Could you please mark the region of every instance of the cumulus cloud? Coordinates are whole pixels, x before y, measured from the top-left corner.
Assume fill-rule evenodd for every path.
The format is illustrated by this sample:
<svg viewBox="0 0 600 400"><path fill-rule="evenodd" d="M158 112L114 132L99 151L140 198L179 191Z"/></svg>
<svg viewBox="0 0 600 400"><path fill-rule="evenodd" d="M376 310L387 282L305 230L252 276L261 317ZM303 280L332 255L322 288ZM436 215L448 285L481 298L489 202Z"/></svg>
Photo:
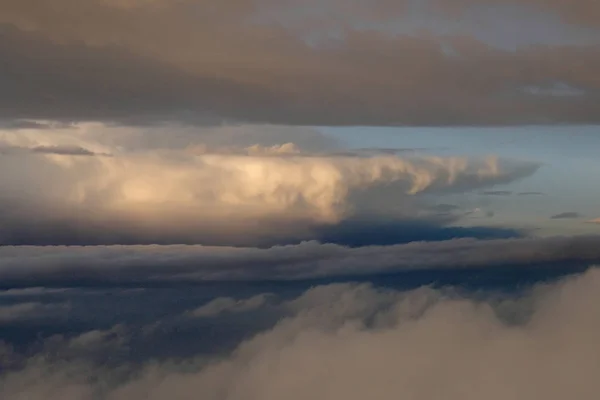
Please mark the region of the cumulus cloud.
<svg viewBox="0 0 600 400"><path fill-rule="evenodd" d="M481 399L529 398L560 399L567 397L590 398L600 393L598 381L598 348L595 344L600 330L600 321L593 305L599 301L600 273L594 268L585 274L550 285L542 285L520 298L473 300L454 294L424 288L405 293L363 285L349 284L318 287L310 290L291 302L289 315L271 328L242 343L229 355L211 360L191 360L181 363L153 363L135 373L118 377L118 369L107 370L81 360L62 362L39 358L2 374L0 392L3 398L54 399L190 399L200 397L207 399L227 398L232 399L362 399L366 397L421 399ZM517 322L511 321L510 315L525 317Z"/></svg>
<svg viewBox="0 0 600 400"><path fill-rule="evenodd" d="M597 122L598 84L594 76L600 62L597 49L599 12L594 0L578 1L576 7L566 0L541 1L488 0L482 3L465 0L420 2L418 7L382 0L368 2L314 1L303 7L288 1L239 0L218 6L201 0L132 2L95 0L83 2L56 0L50 7L33 1L4 0L0 6L0 48L7 62L0 67L0 77L5 84L0 99L0 116L10 119L35 118L65 120L107 120L127 124L150 124L182 119L195 123L235 120L309 125L386 124L456 125L558 122ZM462 12L461 19L447 10Z"/></svg>
<svg viewBox="0 0 600 400"><path fill-rule="evenodd" d="M72 247L34 246L0 247L0 279L3 285L31 286L31 284L68 287L84 282L93 285L131 284L137 282L172 284L203 281L286 280L367 275L420 270L459 270L463 268L500 268L511 266L536 269L559 264L588 264L600 261L599 236L483 240L459 239L436 242L418 242L388 246L369 246L354 248L314 242L306 242L299 245L279 246L266 249L174 245L170 246L94 246Z"/></svg>
<svg viewBox="0 0 600 400"><path fill-rule="evenodd" d="M0 155L0 166L5 173L0 176L0 203L5 211L1 212L0 242L4 244L50 244L193 243L235 245L252 245L294 241L314 238L311 230L318 226L334 225L350 218L371 219L375 217L397 219L420 217L416 211L423 202L415 200L416 196L468 191L511 182L532 175L540 166L534 162L499 159L492 156L480 158L384 155L339 155L305 150L311 145L327 143L327 139L310 130L304 139L296 127L289 133L305 145L296 146L286 141L278 145L272 142L276 136L271 128L262 136L252 127L246 135L243 130L217 129L196 137L189 131L175 132L172 144L165 143L172 138L160 130L141 133L137 130L95 131L93 125L80 128L53 132L23 131L8 131L0 133L0 142L6 146L33 149L29 152L10 152ZM261 140L253 146L244 147L252 138Z"/></svg>

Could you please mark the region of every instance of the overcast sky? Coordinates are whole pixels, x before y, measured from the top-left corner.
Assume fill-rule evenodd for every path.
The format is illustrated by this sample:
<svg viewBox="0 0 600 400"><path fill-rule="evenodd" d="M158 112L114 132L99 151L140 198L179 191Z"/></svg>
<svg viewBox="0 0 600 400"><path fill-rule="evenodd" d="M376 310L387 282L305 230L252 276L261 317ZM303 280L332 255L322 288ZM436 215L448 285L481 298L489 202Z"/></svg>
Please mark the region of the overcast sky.
<svg viewBox="0 0 600 400"><path fill-rule="evenodd" d="M595 0L522 0L336 1L236 0L222 3L194 0L171 1L155 0L60 0L51 2L8 0L0 4L0 47L5 61L0 68L3 86L0 108L2 117L56 118L64 120L99 119L132 123L150 123L165 119L184 119L197 123L232 120L266 123L318 125L483 125L499 125L527 123L598 123L599 85L596 72L599 66L600 8Z"/></svg>

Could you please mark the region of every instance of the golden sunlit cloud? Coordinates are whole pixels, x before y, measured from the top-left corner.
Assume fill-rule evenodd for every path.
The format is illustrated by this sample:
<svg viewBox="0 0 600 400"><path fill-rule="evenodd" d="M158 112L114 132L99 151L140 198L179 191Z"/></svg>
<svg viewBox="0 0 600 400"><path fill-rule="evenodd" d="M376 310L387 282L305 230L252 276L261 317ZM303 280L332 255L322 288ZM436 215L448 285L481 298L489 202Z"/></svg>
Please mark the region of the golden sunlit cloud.
<svg viewBox="0 0 600 400"><path fill-rule="evenodd" d="M46 223L76 223L79 227L127 225L117 229L133 229L141 233L174 231L194 236L197 232L240 235L249 230L266 233L289 230L295 224L297 232L313 224L331 225L353 217L403 218L412 214L419 205L413 199L416 195L468 191L514 181L532 175L540 166L533 162L500 159L494 156L473 158L378 154L364 155L316 153L303 150L291 142L267 145L208 147L201 142L202 136L183 136L179 147L166 148L150 143L135 130L99 135L84 129L72 128L56 132L10 131L0 133L0 148L4 149L0 166L6 173L0 176L3 193L0 198L6 209L12 209L14 214L6 217L18 225L21 218L35 218ZM313 140L317 143L326 142L316 135Z"/></svg>

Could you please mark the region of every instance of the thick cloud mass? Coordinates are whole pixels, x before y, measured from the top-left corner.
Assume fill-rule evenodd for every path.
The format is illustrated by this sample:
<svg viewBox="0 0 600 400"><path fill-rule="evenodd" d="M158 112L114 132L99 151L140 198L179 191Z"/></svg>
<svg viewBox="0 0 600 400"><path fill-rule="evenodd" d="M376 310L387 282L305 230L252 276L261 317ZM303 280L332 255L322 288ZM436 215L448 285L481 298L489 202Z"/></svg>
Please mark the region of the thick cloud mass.
<svg viewBox="0 0 600 400"><path fill-rule="evenodd" d="M540 194L540 184L565 177L589 176L594 156L575 161L569 157L583 146L535 145L543 134L561 134L532 128L532 155L568 170L547 168L538 181L522 182L543 166L534 160L510 159L490 154L448 156L457 147L425 128L419 150L411 135L396 137L398 149L349 149L322 133L323 125L488 125L600 122L600 3L595 0L305 0L0 0L0 400L306 400L402 399L415 400L595 399L600 397L600 312L600 236L534 237L526 225L545 215L540 234L583 218L596 225L593 207L578 203L579 214L551 203L590 189L575 185L548 192L547 205L520 196ZM480 136L458 135L465 155L483 148L503 154L526 154L505 129L494 146L481 146ZM385 137L358 138L375 129L361 128L348 133L356 146L381 145ZM498 203L502 199L528 207L513 211Z"/></svg>
<svg viewBox="0 0 600 400"><path fill-rule="evenodd" d="M204 0L154 1L57 0L50 3L33 0L5 0L0 3L0 53L4 61L0 67L0 117L72 120L106 120L129 124L148 124L169 120L215 123L222 119L306 125L388 124L419 125L455 125L563 122L598 122L598 84L595 73L600 66L599 35L600 12L596 0L513 0L391 1L348 2L336 0L306 2L302 5L286 0L237 0L218 5Z"/></svg>
<svg viewBox="0 0 600 400"><path fill-rule="evenodd" d="M530 162L498 159L492 156L476 159L462 157L406 156L379 154L366 156L327 154L325 145L320 153L302 150L310 145L327 144L327 140L315 134L300 140L302 147L289 143L273 144L273 135L240 134L235 131L216 130L203 141L203 136L184 131L174 135L173 142L162 140L160 133L141 134L135 130L97 136L92 126L52 132L7 131L0 134L0 168L5 172L0 177L1 228L0 244L96 244L195 243L217 245L265 245L340 235L324 228L351 218L368 221L376 219L399 220L398 231L405 219L423 218L430 230L452 221L452 217L426 213L417 197L450 192L463 192L511 182L532 175L540 166ZM258 137L262 141L244 148L244 142ZM216 142L213 137L229 133L231 144L225 137ZM510 232L504 232L490 237L510 236Z"/></svg>
<svg viewBox="0 0 600 400"><path fill-rule="evenodd" d="M253 337L243 341L231 353L167 362L152 362L138 367L124 363L108 368L94 361L99 354L124 355L133 342L127 328L98 329L70 338L55 337L30 357L23 358L9 346L3 346L0 361L7 368L0 377L0 395L6 399L86 400L197 399L264 400L285 398L294 400L315 399L348 400L370 398L493 400L512 398L557 400L572 397L584 399L594 398L600 393L597 337L600 333L600 318L595 306L600 300L600 272L593 268L584 274L551 284L540 285L518 297L487 296L476 300L451 291L440 291L427 288L406 292L380 288L367 284L341 284L315 287L275 307L283 318ZM261 303L227 315L240 319L263 307L266 313L276 312ZM146 329L135 341L148 340L156 330ZM252 300L238 300L239 305Z"/></svg>
<svg viewBox="0 0 600 400"><path fill-rule="evenodd" d="M337 245L308 242L292 246L278 246L268 249L189 246L85 246L81 247L57 246L0 246L0 283L6 287L40 285L71 286L83 283L91 285L130 285L139 282L158 285L210 281L240 281L289 280L367 275L419 270L498 268L514 266L525 268L561 264L585 264L600 262L600 236L566 237L484 240L459 239L436 242L419 242L390 246L373 246L350 248Z"/></svg>

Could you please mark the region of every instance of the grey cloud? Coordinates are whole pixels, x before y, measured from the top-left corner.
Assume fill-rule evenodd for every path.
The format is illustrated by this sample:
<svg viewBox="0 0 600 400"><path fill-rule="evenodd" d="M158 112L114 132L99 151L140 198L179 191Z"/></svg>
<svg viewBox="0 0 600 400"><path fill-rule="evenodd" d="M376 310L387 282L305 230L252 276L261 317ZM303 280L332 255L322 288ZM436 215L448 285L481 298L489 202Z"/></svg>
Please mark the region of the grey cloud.
<svg viewBox="0 0 600 400"><path fill-rule="evenodd" d="M9 120L7 121L0 121L0 129L7 130L37 129L43 130L58 129L64 129L72 127L73 125L69 123L63 123L56 121L46 121L24 120Z"/></svg>
<svg viewBox="0 0 600 400"><path fill-rule="evenodd" d="M460 208L459 206L451 204L438 204L434 206L433 205L432 209L439 212L446 213L450 212L455 211Z"/></svg>
<svg viewBox="0 0 600 400"><path fill-rule="evenodd" d="M22 33L12 28L0 25L0 49L10 63L2 66L0 70L0 78L6 81L7 91L0 99L0 116L8 118L28 118L70 120L93 120L102 119L127 121L132 115L151 122L154 118L165 119L157 114L170 115L172 119L175 113L191 108L208 117L212 115L210 104L217 104L229 96L242 100L244 90L243 85L236 85L194 77L161 62L137 56L117 47L88 47L84 45L62 45L51 43L42 37ZM196 98L199 91L207 94L206 99ZM255 91L256 100L260 101L260 93Z"/></svg>
<svg viewBox="0 0 600 400"><path fill-rule="evenodd" d="M551 219L573 219L580 218L583 216L579 213L575 212L564 212L552 216Z"/></svg>
<svg viewBox="0 0 600 400"><path fill-rule="evenodd" d="M45 318L55 318L64 314L70 307L66 304L46 304L38 302L29 302L25 303L20 303L4 305L0 305L0 323L4 323L4 324L20 320L27 320Z"/></svg>
<svg viewBox="0 0 600 400"><path fill-rule="evenodd" d="M104 330L94 330L83 333L67 340L63 337L57 336L52 337L46 344L46 347L52 346L55 347L59 346L66 350L73 352L91 352L106 351L123 346L128 342L126 328L121 325L116 325L110 329Z"/></svg>
<svg viewBox="0 0 600 400"><path fill-rule="evenodd" d="M0 291L0 297L38 297L47 295L60 294L64 293L68 291L68 289L55 288L33 287L28 288L10 289Z"/></svg>
<svg viewBox="0 0 600 400"><path fill-rule="evenodd" d="M60 155L83 156L110 156L110 154L100 153L96 153L81 147L73 146L37 146L32 148L12 146L2 146L0 149L0 154L17 154L20 152L27 152L35 154L53 154Z"/></svg>
<svg viewBox="0 0 600 400"><path fill-rule="evenodd" d="M378 393L383 397L435 399L442 393L446 399L497 399L529 397L557 400L573 395L581 398L594 397L600 390L597 379L599 350L595 343L600 330L600 321L594 307L598 300L600 277L598 270L591 270L580 276L537 287L520 297L472 299L458 294L424 288L404 293L366 285L346 284L315 287L305 292L286 304L290 312L277 323L239 344L233 352L207 359L201 358L149 364L132 370L126 363L116 368L106 368L84 359L74 360L35 356L20 367L0 376L0 396L7 398L26 395L30 399L82 399L105 398L109 400L136 399L195 398L268 400L277 398L352 400ZM101 330L84 335L96 338L105 337ZM509 315L524 317L517 323L510 323Z"/></svg>
<svg viewBox="0 0 600 400"><path fill-rule="evenodd" d="M467 10L467 7L475 5L485 5L500 6L504 5L515 6L533 7L538 10L550 12L560 16L564 20L570 23L586 25L596 27L600 26L600 8L595 0L578 0L575 4L566 0L486 0L482 1L466 0L450 0L452 1L437 2L447 11L457 13L461 13Z"/></svg>
<svg viewBox="0 0 600 400"><path fill-rule="evenodd" d="M41 298L35 301L67 302L72 305L66 318L38 319L22 319L4 325L0 337L18 352L10 360L13 364L32 354L42 354L47 361L86 361L121 372L129 366L137 367L149 362L176 360L182 361L225 354L233 350L242 341L273 326L282 319L299 315L310 318L323 316L329 307L337 307L344 318L361 315L369 303L374 286L384 296L377 302L383 309L405 296L405 291L425 286L439 288L446 298L457 293L455 285L459 285L460 298L482 299L482 293L495 304L505 291L527 293L534 284L541 282L554 282L568 275L581 273L587 269L566 265L559 268L521 269L491 269L410 271L392 276L375 276L353 277L353 281L369 282L373 284L348 284L345 279L327 279L292 282L214 282L188 284L160 285L139 281L126 288L117 282L114 287L95 287L84 284L79 288ZM504 307L497 306L502 320L511 323L523 322L528 315L515 315ZM194 317L190 312L212 303L210 312L203 317ZM213 307L223 303L245 305L239 308ZM3 371L13 369L1 361ZM341 322L331 316L328 324ZM435 292L427 288L424 293Z"/></svg>
<svg viewBox="0 0 600 400"><path fill-rule="evenodd" d="M597 46L592 44L572 46L540 46L512 51L497 49L466 35L402 35L394 37L380 32L355 30L350 23L343 24L343 39L326 47L307 44L303 35L284 25L251 22L254 11L277 6L268 1L264 4L241 1L210 7L190 1L162 5L134 8L107 6L108 2L92 1L85 4L64 0L51 7L13 0L3 2L0 12L4 26L0 47L6 63L0 68L0 77L5 83L0 102L0 116L10 119L37 118L65 120L105 120L128 124L152 124L172 120L186 120L191 123L232 120L308 125L477 125L555 122L597 122L598 87L594 73L600 64ZM580 96L554 96L542 91L533 97L522 92L525 87L546 87L548 82L559 82L586 91ZM444 48L453 48L453 57L445 53ZM312 31L310 23L300 31ZM57 12L68 7L69 13Z"/></svg>
<svg viewBox="0 0 600 400"><path fill-rule="evenodd" d="M512 191L498 190L496 191L487 191L481 192L482 195L493 196L509 196L513 194L513 192Z"/></svg>
<svg viewBox="0 0 600 400"><path fill-rule="evenodd" d="M571 87L571 86L559 83L546 87L532 86L526 87L523 89L525 93L535 96L554 96L558 97L581 96L585 95L585 91L580 89Z"/></svg>
<svg viewBox="0 0 600 400"><path fill-rule="evenodd" d="M521 192L517 193L517 195L522 196L534 196L543 195L546 193L535 191L529 191L527 192Z"/></svg>
<svg viewBox="0 0 600 400"><path fill-rule="evenodd" d="M97 285L142 283L153 284L214 281L275 280L292 280L340 276L356 276L433 269L490 268L511 265L535 268L548 264L575 263L591 264L600 261L600 238L596 236L576 237L526 238L486 240L459 239L436 242L418 242L389 246L371 246L352 248L337 245L306 242L298 245L278 246L266 249L214 247L176 245L170 246L120 246L56 247L8 246L0 247L0 278L3 286L26 286L37 285L67 287L84 282Z"/></svg>
<svg viewBox="0 0 600 400"><path fill-rule="evenodd" d="M79 147L71 147L49 146L39 146L31 149L33 153L49 154L68 155L80 155L84 156L99 155L105 155L103 154L98 154L83 148Z"/></svg>
<svg viewBox="0 0 600 400"><path fill-rule="evenodd" d="M274 295L269 293L264 293L245 299L241 299L237 300L230 297L219 297L193 310L189 311L186 315L198 318L203 318L214 317L224 313L235 313L252 311L268 305L270 301L274 299Z"/></svg>

